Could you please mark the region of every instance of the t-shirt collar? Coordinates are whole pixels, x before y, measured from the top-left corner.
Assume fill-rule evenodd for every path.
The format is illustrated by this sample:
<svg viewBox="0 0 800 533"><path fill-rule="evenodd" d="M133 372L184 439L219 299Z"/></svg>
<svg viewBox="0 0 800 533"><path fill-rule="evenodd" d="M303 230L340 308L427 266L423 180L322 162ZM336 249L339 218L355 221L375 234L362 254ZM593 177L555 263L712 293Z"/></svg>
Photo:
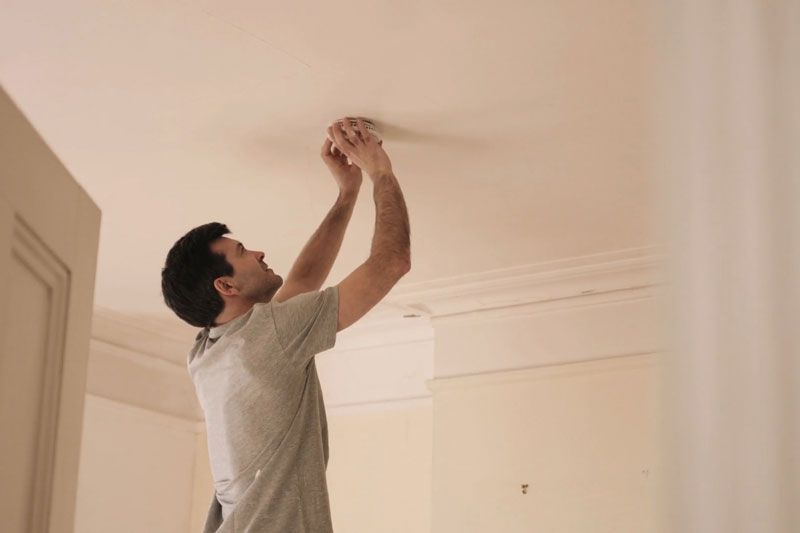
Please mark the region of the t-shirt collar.
<svg viewBox="0 0 800 533"><path fill-rule="evenodd" d="M212 340L216 340L220 337L233 325L244 319L252 310L252 306L251 309L244 313L221 325L211 327L206 329L208 330L208 335Z"/></svg>

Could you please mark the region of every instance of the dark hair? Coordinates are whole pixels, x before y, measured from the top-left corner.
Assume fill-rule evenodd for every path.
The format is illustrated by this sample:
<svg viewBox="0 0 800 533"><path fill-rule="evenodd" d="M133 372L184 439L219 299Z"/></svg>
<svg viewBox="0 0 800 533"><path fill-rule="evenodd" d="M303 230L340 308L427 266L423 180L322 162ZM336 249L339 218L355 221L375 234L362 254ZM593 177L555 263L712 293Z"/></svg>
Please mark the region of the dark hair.
<svg viewBox="0 0 800 533"><path fill-rule="evenodd" d="M178 240L168 252L165 265L162 271L162 294L166 305L176 313L178 317L193 326L200 327L212 327L216 318L224 309L224 301L212 284L219 276L233 276L233 267L222 254L212 252L210 243L223 235L231 232L225 224L212 222L194 228Z"/></svg>

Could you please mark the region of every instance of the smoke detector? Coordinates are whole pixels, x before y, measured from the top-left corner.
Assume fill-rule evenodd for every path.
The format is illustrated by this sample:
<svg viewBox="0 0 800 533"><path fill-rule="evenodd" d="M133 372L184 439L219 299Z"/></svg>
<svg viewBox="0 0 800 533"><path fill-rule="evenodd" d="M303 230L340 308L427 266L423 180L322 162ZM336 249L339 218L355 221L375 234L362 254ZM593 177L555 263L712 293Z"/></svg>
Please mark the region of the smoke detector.
<svg viewBox="0 0 800 533"><path fill-rule="evenodd" d="M382 142L382 139L374 123L370 120L362 117L361 120L362 120L367 131L371 134L380 142ZM357 119L351 117L350 122L352 127L357 131L358 131ZM342 124L345 122L341 119L336 121L337 123ZM333 139L328 138L333 142Z"/></svg>

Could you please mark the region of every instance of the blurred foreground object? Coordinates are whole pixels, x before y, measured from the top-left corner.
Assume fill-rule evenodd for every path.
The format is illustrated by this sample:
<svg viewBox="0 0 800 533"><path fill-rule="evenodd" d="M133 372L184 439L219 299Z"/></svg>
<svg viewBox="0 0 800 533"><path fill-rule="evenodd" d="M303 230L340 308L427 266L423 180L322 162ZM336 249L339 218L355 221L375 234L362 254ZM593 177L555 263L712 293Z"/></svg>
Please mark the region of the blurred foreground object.
<svg viewBox="0 0 800 533"><path fill-rule="evenodd" d="M665 301L668 311L663 397L666 419L663 447L668 488L664 515L665 532L696 533L762 532L800 532L800 336L797 323L800 318L800 132L800 60L800 1L760 1L651 3L659 49L654 82L658 97L654 112L657 128L653 165L661 187L662 230L669 245L667 270L671 279Z"/></svg>

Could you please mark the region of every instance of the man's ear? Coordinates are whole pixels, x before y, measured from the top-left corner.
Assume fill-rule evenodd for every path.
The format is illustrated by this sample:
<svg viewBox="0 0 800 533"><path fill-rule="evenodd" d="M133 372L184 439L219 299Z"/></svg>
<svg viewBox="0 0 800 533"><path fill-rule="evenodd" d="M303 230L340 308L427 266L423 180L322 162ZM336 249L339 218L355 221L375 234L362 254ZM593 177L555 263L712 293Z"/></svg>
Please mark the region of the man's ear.
<svg viewBox="0 0 800 533"><path fill-rule="evenodd" d="M223 278L222 277L214 279L214 286L217 291L227 296L233 296L238 294L238 290L229 282L229 278Z"/></svg>

